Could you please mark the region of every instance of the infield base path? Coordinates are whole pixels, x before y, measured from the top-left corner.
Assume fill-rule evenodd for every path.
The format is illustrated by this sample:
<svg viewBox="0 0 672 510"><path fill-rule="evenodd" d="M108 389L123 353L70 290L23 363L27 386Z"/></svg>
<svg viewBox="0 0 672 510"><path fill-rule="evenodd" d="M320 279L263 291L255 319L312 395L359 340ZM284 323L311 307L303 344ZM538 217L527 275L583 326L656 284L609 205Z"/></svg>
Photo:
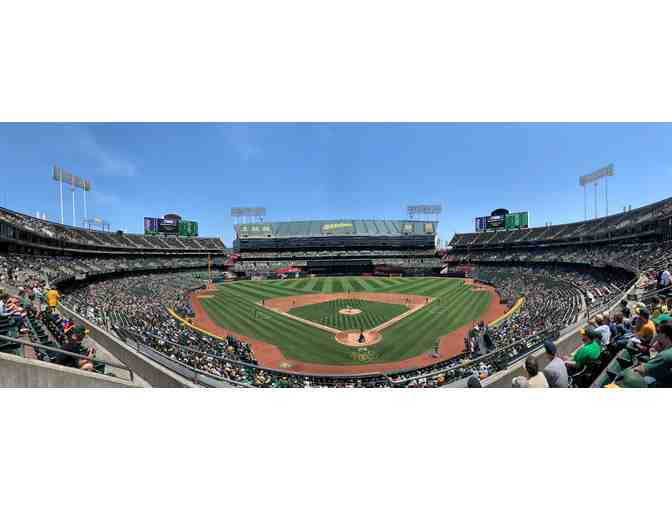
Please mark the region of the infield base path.
<svg viewBox="0 0 672 510"><path fill-rule="evenodd" d="M424 367L458 355L464 351L464 337L472 326L468 323L440 338L438 358L430 358L426 353L400 361L359 365L333 365L301 362L285 357L280 349L272 344L228 330L216 324L205 310L200 300L204 296L211 295L217 291L209 289L193 293L190 300L195 314L193 322L195 326L222 337L232 335L241 340L249 343L260 366L303 374L326 375L361 374L396 371ZM500 303L499 296L493 288L465 278L465 284L470 285L474 291L485 291L491 295L490 306L479 319L488 324L505 314L508 309L506 305ZM272 298L264 301L265 306L270 306L275 299L289 300L290 304L285 312L293 307L306 305L314 302L300 304L302 296L287 298ZM337 293L353 299L358 294L374 295L377 293ZM335 294L324 294L321 302L332 301ZM396 296L414 297L403 293ZM426 301L425 296L414 296ZM415 301L416 308L423 304ZM291 304L292 298L297 304Z"/></svg>

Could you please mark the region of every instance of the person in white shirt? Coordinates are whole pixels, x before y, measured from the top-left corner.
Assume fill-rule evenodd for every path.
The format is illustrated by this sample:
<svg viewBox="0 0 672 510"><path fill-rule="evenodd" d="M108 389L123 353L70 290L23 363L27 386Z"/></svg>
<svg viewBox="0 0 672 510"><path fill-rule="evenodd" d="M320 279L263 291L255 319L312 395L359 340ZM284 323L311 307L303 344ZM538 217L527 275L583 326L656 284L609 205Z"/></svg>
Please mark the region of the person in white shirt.
<svg viewBox="0 0 672 510"><path fill-rule="evenodd" d="M607 321L603 315L597 315L594 319L597 326L594 330L601 334L601 342L604 347L609 344L611 340L611 330L608 326Z"/></svg>
<svg viewBox="0 0 672 510"><path fill-rule="evenodd" d="M525 361L525 369L528 374L528 384L530 388L549 388L549 385L545 376L544 373L539 371L537 360L530 354Z"/></svg>
<svg viewBox="0 0 672 510"><path fill-rule="evenodd" d="M670 283L671 276L669 271L665 269L665 270L662 271L660 278L660 283L662 288L667 287L671 284Z"/></svg>

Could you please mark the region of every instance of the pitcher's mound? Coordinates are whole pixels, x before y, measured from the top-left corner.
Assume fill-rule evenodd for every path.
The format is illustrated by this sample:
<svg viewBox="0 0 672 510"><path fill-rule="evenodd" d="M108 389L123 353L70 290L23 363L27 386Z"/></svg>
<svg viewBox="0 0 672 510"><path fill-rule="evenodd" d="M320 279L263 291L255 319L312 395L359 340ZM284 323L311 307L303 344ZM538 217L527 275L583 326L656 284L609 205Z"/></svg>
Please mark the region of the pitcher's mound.
<svg viewBox="0 0 672 510"><path fill-rule="evenodd" d="M358 315L358 314L362 313L362 310L354 308L346 308L339 310L339 313L343 315L350 316Z"/></svg>
<svg viewBox="0 0 672 510"><path fill-rule="evenodd" d="M340 343L352 347L360 347L369 346L377 343L382 339L382 335L380 333L372 331L364 331L362 340L360 331L355 330L353 331L344 331L337 334L334 338Z"/></svg>

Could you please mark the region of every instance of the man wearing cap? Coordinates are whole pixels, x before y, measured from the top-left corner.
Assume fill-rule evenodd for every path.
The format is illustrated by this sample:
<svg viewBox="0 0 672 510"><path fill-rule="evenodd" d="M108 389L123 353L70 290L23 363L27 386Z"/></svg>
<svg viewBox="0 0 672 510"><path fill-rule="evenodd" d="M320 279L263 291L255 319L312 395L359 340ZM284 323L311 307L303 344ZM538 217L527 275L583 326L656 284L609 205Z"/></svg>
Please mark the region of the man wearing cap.
<svg viewBox="0 0 672 510"><path fill-rule="evenodd" d="M582 329L580 333L582 338L583 344L574 354L572 359L565 362L568 371L577 372L581 370L586 365L597 360L601 353L600 341L602 337L599 333L592 329Z"/></svg>
<svg viewBox="0 0 672 510"><path fill-rule="evenodd" d="M670 321L672 318L668 315L661 315L656 320L657 330L657 334L652 343L650 351L652 355L655 353L660 353L672 347L672 324Z"/></svg>
<svg viewBox="0 0 672 510"><path fill-rule="evenodd" d="M544 355L549 361L542 371L547 381L550 388L568 388L569 384L567 368L563 361L557 354L557 348L554 342L550 340L544 342L545 353Z"/></svg>

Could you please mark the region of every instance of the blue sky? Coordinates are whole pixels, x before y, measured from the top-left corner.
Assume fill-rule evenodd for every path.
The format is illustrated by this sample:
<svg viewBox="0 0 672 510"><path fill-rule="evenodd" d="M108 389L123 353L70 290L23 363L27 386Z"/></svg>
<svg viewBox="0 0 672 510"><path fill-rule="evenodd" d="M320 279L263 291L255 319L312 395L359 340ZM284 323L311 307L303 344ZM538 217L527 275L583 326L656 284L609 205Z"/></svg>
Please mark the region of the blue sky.
<svg viewBox="0 0 672 510"><path fill-rule="evenodd" d="M269 220L364 218L404 219L406 204L439 203L445 209L440 218L439 236L447 241L456 232L473 231L473 219L501 206L512 211L530 211L531 226L583 220L583 196L577 177L613 162L617 173L609 182L610 212L638 206L670 196L665 183L672 175L672 124L323 124L0 124L0 205L27 213L45 212L50 220L60 221L57 184L50 179L53 164L92 180L93 188L88 200L89 215L108 219L114 229L141 232L143 217L175 212L199 222L201 235L223 236L228 245L234 236L229 210L234 206L266 206ZM72 205L70 192L65 194L65 222L72 223ZM82 225L82 191L77 194L77 222ZM601 197L599 215L604 215L604 201ZM591 189L589 214L593 214Z"/></svg>

